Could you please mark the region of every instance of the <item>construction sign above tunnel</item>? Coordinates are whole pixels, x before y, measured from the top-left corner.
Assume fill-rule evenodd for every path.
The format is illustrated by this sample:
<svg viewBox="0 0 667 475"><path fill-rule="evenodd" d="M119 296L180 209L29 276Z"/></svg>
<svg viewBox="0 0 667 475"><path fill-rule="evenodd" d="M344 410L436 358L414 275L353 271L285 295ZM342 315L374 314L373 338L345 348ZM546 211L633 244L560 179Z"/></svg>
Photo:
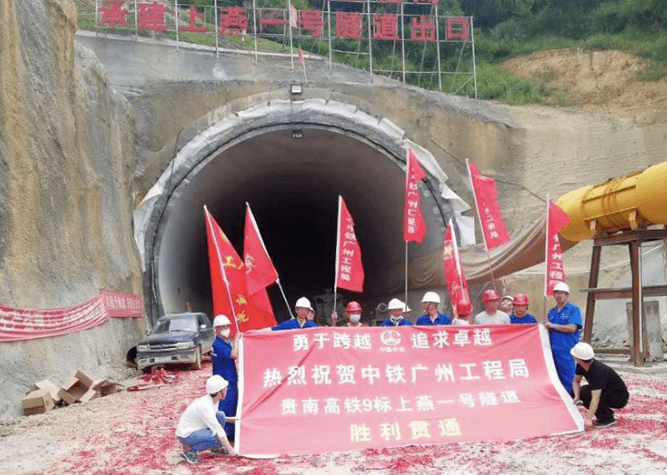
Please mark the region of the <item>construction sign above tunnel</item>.
<svg viewBox="0 0 667 475"><path fill-rule="evenodd" d="M409 327L312 328L305 330L270 332L252 331L243 336L240 363L238 424L235 439L240 454L250 456L315 454L325 452L454 442L515 439L583 431L583 419L558 381L550 354L546 330L538 325L499 325L488 327L475 325L467 327Z"/></svg>
<svg viewBox="0 0 667 475"><path fill-rule="evenodd" d="M258 49L276 50L276 46L290 53L293 62L295 42L297 47L316 54L318 58L328 55L329 63L340 62L378 74L402 78L404 82L414 82L423 87L443 90L443 80L449 90L471 87L468 83L475 78L473 24L472 17L446 15L438 11L439 0L414 0L409 2L400 0L327 1L323 9L297 9L287 0L282 8L276 8L276 1L266 6L260 1L253 1L251 6L210 5L204 7L176 1L154 1L150 3L114 0L96 0L94 12L82 12L79 5L79 17L94 16L96 31L133 31L137 36L150 34L157 38L176 39L177 48L180 42L214 44L217 56L221 37L235 37L241 40L233 46L250 49L251 44L244 44L247 37L254 38L255 54ZM402 60L395 60L400 45ZM268 41L259 45L258 40ZM307 63L300 61L304 69Z"/></svg>

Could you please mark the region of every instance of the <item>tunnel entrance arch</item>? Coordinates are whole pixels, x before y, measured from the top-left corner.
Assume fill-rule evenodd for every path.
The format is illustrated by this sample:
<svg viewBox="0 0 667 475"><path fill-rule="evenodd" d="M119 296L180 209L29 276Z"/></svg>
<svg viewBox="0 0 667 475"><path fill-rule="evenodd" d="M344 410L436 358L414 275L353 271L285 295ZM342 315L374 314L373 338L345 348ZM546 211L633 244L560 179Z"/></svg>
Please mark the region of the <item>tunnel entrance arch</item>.
<svg viewBox="0 0 667 475"><path fill-rule="evenodd" d="M404 132L386 119L378 119L348 105L321 101L274 101L243 112L222 117L190 141L181 149L135 212L135 233L143 255L145 300L150 318L154 322L162 313L181 311L188 307L211 314L211 295L203 205L207 206L238 252L242 254L245 202L250 204L290 302L303 294L311 298L333 287L337 198L340 193L344 197L356 222L356 232L362 248L366 279L364 299L381 300L396 292L396 283L405 277L395 274L405 260L402 231L406 152L408 147L414 150L428 175L422 194L422 207L429 231L422 244L410 246L410 259L430 254L441 247L445 222L455 214L451 201L453 194L445 185L446 176L429 152L406 139ZM283 300L269 290L276 315L288 316Z"/></svg>

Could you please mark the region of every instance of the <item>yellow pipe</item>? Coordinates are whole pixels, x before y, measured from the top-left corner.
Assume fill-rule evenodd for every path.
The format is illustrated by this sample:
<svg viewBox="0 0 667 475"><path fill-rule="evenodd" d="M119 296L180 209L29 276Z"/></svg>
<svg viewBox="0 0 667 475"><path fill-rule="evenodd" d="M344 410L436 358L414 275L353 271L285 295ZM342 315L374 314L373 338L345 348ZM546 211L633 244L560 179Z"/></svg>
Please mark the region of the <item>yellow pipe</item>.
<svg viewBox="0 0 667 475"><path fill-rule="evenodd" d="M605 231L618 231L643 227L653 224L667 225L667 161L636 173L595 185L578 189L564 195L556 202L573 220L561 230L560 234L571 242L594 238Z"/></svg>

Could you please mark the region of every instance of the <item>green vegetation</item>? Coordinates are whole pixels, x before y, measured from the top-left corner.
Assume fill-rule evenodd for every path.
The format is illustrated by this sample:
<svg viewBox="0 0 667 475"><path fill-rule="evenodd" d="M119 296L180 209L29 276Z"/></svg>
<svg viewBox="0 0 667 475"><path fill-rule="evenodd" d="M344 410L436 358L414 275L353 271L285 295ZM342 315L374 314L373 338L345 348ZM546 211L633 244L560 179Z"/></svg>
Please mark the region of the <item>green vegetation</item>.
<svg viewBox="0 0 667 475"><path fill-rule="evenodd" d="M621 50L646 59L645 69L637 74L637 80L648 81L666 80L667 76L667 0L439 0L439 15L474 16L477 83L477 94L480 99L495 100L510 104L542 103L567 104L567 93L552 90L547 86L554 78L554 72L547 72L537 81L520 80L498 66L510 58L539 51L563 48L579 48L587 50ZM472 48L468 45L461 50L461 43L444 44L440 53L443 71L454 71L458 74L444 74L439 82L437 73L437 51L433 43L405 42L405 81L412 85L474 97L475 91L470 74L472 70ZM402 81L403 61L400 42L385 41L373 43L373 70ZM370 56L366 42L337 39L332 43L332 56L334 61L362 69L370 70ZM205 12L207 33L179 33L179 41L215 46L214 0L182 1L196 4L199 12ZM95 31L94 2L80 0L75 2L79 10L78 28ZM329 42L307 38L295 41L293 47L324 56L329 56ZM217 39L222 48L254 49L256 42L250 37L224 35ZM289 52L287 37L278 34L272 39L258 39L258 48L264 51ZM322 0L291 0L297 9L322 9ZM286 0L256 0L257 7L286 9ZM428 13L429 4L416 4L405 3L406 13ZM138 35L176 39L175 31L161 33L141 31ZM245 0L218 0L218 6L247 5ZM352 11L361 3L337 3L341 10ZM407 37L413 25L407 20L403 25ZM367 31L369 24L364 20L363 31ZM445 30L445 23L438 25L441 32ZM178 21L188 21L186 15Z"/></svg>

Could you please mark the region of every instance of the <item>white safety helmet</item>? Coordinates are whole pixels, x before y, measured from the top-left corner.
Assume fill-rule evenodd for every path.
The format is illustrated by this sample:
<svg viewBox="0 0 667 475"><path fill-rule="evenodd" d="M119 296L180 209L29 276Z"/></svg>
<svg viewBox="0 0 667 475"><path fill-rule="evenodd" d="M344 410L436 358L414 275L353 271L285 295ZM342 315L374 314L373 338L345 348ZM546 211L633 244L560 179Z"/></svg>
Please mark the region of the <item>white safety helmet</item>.
<svg viewBox="0 0 667 475"><path fill-rule="evenodd" d="M435 292L430 291L425 293L424 297L422 298L421 303L433 303L440 304L441 302L440 296Z"/></svg>
<svg viewBox="0 0 667 475"><path fill-rule="evenodd" d="M405 306L403 302L396 298L394 298L389 301L387 308L389 310L393 310L397 309L404 310Z"/></svg>
<svg viewBox="0 0 667 475"><path fill-rule="evenodd" d="M585 361L593 359L595 355L593 349L590 344L583 342L579 342L570 351L571 355L577 358Z"/></svg>
<svg viewBox="0 0 667 475"><path fill-rule="evenodd" d="M229 385L228 381L223 378L222 376L218 375L213 375L207 379L206 388L207 394L215 394L225 389Z"/></svg>
<svg viewBox="0 0 667 475"><path fill-rule="evenodd" d="M213 327L232 325L230 320L226 315L221 314L216 316L213 323Z"/></svg>
<svg viewBox="0 0 667 475"><path fill-rule="evenodd" d="M553 287L554 292L557 291L559 291L564 292L569 294L570 292L569 286L565 283L563 282L559 282Z"/></svg>
<svg viewBox="0 0 667 475"><path fill-rule="evenodd" d="M314 312L314 310L311 305L311 302L306 297L302 297L297 300L297 301L295 305L295 308L304 308L309 309L309 310Z"/></svg>

